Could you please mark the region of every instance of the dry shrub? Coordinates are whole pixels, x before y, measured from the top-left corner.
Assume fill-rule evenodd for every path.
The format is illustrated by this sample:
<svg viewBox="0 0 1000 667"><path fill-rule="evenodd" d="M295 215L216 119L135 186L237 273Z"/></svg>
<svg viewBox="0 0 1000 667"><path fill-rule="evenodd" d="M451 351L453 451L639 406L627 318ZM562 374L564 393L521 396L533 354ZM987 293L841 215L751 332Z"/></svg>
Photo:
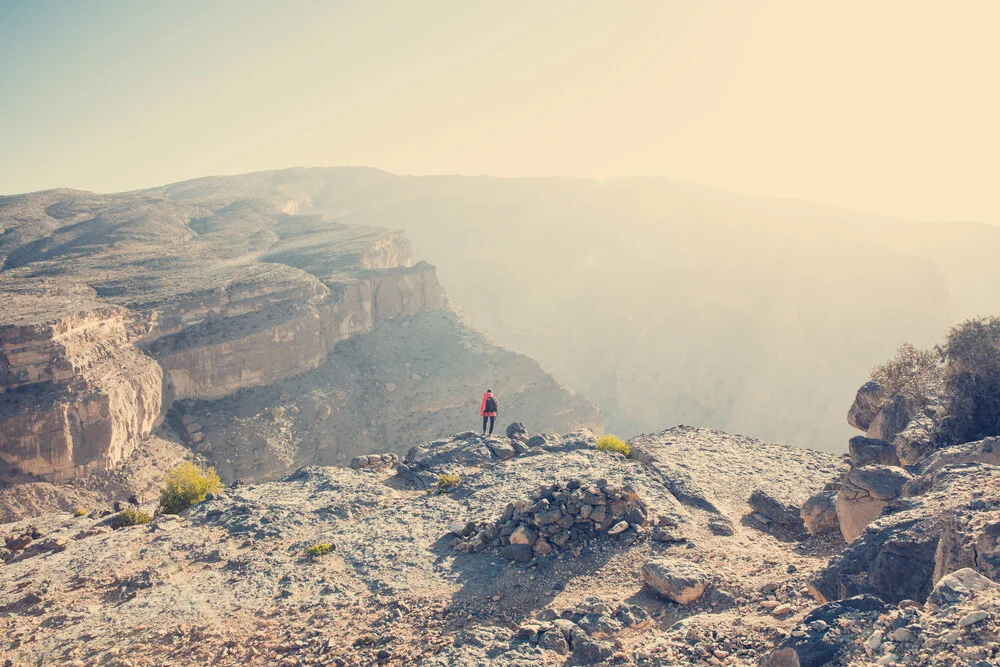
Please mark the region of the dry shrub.
<svg viewBox="0 0 1000 667"><path fill-rule="evenodd" d="M164 486L160 492L159 512L163 514L178 514L189 507L205 500L207 493L217 493L222 487L220 479L213 466L204 471L191 462L185 461L169 471L164 479Z"/></svg>
<svg viewBox="0 0 1000 667"><path fill-rule="evenodd" d="M631 449L629 445L615 435L609 434L598 439L595 446L596 450L619 453L627 457L630 453Z"/></svg>

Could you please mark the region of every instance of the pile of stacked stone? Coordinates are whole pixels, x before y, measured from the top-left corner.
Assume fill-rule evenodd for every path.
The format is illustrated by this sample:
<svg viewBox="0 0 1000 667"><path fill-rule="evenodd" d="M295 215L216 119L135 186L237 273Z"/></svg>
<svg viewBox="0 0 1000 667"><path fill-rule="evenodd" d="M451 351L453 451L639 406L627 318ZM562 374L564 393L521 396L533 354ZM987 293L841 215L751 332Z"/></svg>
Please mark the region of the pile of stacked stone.
<svg viewBox="0 0 1000 667"><path fill-rule="evenodd" d="M614 604L606 603L595 598L590 598L575 607L557 614L554 609L545 609L539 612L535 620L527 621L519 626L514 641L527 641L542 648L555 651L563 656L573 652L574 664L597 664L613 656L615 646L613 641L615 637L627 629L642 630L649 628L653 622L650 615L639 605Z"/></svg>
<svg viewBox="0 0 1000 667"><path fill-rule="evenodd" d="M619 535L650 523L650 512L631 487L612 484L605 479L588 482L577 478L538 487L528 499L509 503L500 519L493 523L469 524L455 531L459 536L454 543L456 550L476 552L498 547L506 558L519 562L528 562L535 556L545 556L554 552L567 551L576 556L581 555L582 548L599 534Z"/></svg>
<svg viewBox="0 0 1000 667"><path fill-rule="evenodd" d="M381 469L395 467L399 465L399 456L393 453L364 455L355 457L351 460L350 468L357 470L376 469Z"/></svg>

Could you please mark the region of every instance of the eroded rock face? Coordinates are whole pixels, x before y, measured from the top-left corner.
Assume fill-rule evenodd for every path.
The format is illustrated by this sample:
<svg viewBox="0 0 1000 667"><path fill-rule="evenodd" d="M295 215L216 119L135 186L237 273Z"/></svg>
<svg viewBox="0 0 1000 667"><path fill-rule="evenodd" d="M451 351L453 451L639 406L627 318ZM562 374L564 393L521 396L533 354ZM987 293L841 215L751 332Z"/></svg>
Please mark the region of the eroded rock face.
<svg viewBox="0 0 1000 667"><path fill-rule="evenodd" d="M839 524L846 541L851 542L863 531L866 526L879 516L886 504L902 495L903 485L913 477L902 468L889 466L869 466L862 468L855 468L848 472L836 497L836 505Z"/></svg>
<svg viewBox="0 0 1000 667"><path fill-rule="evenodd" d="M123 309L109 308L74 314L45 324L0 327L0 356L7 385L0 386L0 458L9 478L27 474L57 481L117 465L132 452L138 439L148 434L160 420L162 404L162 370L156 362L130 345L133 324Z"/></svg>

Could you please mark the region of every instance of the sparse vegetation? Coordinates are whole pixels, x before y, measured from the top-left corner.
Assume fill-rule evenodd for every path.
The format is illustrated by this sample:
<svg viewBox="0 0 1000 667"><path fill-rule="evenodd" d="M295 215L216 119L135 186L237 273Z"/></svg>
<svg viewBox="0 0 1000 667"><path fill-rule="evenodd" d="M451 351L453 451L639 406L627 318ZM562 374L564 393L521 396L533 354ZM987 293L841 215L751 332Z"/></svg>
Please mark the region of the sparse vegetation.
<svg viewBox="0 0 1000 667"><path fill-rule="evenodd" d="M130 507L121 511L118 515L118 522L121 527L126 527L131 526L149 524L152 520L151 515L135 507Z"/></svg>
<svg viewBox="0 0 1000 667"><path fill-rule="evenodd" d="M962 441L971 441L1000 434L1000 318L995 316L968 320L952 328L947 335L944 343L938 347L938 352L945 363L944 380L950 430L952 435Z"/></svg>
<svg viewBox="0 0 1000 667"><path fill-rule="evenodd" d="M631 449L629 445L613 434L608 434L598 439L595 448L601 451L619 453L627 457L630 453Z"/></svg>
<svg viewBox="0 0 1000 667"><path fill-rule="evenodd" d="M82 517L87 515L88 514L87 510L86 510L82 508L76 508L72 514L76 517Z"/></svg>
<svg viewBox="0 0 1000 667"><path fill-rule="evenodd" d="M213 466L204 471L189 460L180 464L168 472L164 481L164 487L160 490L159 512L166 514L177 514L197 503L203 501L208 493L217 493L222 487L220 479Z"/></svg>
<svg viewBox="0 0 1000 667"><path fill-rule="evenodd" d="M306 556L313 559L329 554L333 551L333 546L328 543L320 543L306 548L305 551Z"/></svg>
<svg viewBox="0 0 1000 667"><path fill-rule="evenodd" d="M433 487L428 491L431 493L447 493L458 485L461 480L459 475L451 473L443 473L438 475L438 477Z"/></svg>
<svg viewBox="0 0 1000 667"><path fill-rule="evenodd" d="M901 394L914 405L926 405L929 396L935 393L941 382L942 376L942 368L940 362L940 355L931 350L921 349L905 342L897 351L894 357L888 361L875 367L871 372L871 379L882 386L888 400Z"/></svg>

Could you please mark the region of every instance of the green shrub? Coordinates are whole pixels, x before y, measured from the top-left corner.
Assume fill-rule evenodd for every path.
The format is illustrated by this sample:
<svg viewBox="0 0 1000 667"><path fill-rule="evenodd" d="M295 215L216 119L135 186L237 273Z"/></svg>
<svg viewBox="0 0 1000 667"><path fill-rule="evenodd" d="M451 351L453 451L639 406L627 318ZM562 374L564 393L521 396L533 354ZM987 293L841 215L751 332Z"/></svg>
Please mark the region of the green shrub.
<svg viewBox="0 0 1000 667"><path fill-rule="evenodd" d="M208 493L216 493L221 489L222 485L215 469L211 467L206 470L201 469L189 461L185 461L172 469L165 475L164 486L160 491L159 512L166 514L177 514L195 504L203 501Z"/></svg>
<svg viewBox="0 0 1000 667"><path fill-rule="evenodd" d="M332 545L328 543L320 543L304 549L306 556L314 559L330 553L333 551Z"/></svg>
<svg viewBox="0 0 1000 667"><path fill-rule="evenodd" d="M438 475L438 477L433 487L428 491L432 493L446 493L458 485L461 480L459 475L450 473L443 473Z"/></svg>
<svg viewBox="0 0 1000 667"><path fill-rule="evenodd" d="M152 518L149 514L134 507L130 507L121 511L118 515L118 522L120 526L124 527L147 524L151 522Z"/></svg>
<svg viewBox="0 0 1000 667"><path fill-rule="evenodd" d="M597 450L611 452L619 453L625 456L629 456L631 450L630 446L615 435L609 434L598 439L595 446Z"/></svg>
<svg viewBox="0 0 1000 667"><path fill-rule="evenodd" d="M927 404L929 396L936 393L942 379L942 371L939 354L933 351L921 349L905 342L897 351L894 357L888 361L873 368L871 372L871 378L884 388L886 401L902 394L912 405L923 406Z"/></svg>
<svg viewBox="0 0 1000 667"><path fill-rule="evenodd" d="M939 354L945 362L944 381L950 434L960 441L972 441L1000 434L1000 317L987 317L968 320L952 328L947 335L944 343L938 347Z"/></svg>
<svg viewBox="0 0 1000 667"><path fill-rule="evenodd" d="M88 514L87 510L86 510L82 508L76 508L72 514L76 517L82 517L87 515Z"/></svg>

